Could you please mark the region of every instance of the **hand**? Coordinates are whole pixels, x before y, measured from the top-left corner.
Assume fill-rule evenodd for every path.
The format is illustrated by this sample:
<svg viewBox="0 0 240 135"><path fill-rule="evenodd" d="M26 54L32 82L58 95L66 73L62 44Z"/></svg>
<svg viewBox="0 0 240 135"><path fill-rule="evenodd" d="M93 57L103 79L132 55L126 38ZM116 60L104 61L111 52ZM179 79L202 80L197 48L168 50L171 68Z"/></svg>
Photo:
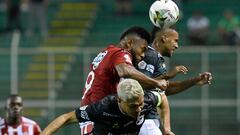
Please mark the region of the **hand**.
<svg viewBox="0 0 240 135"><path fill-rule="evenodd" d="M171 78L175 77L178 73L182 73L185 74L189 71L188 70L185 66L180 65L182 66L176 66L169 74L170 78Z"/></svg>
<svg viewBox="0 0 240 135"><path fill-rule="evenodd" d="M167 89L169 85L169 81L168 81L164 79L156 81L158 82L158 88L160 88L162 90L166 90Z"/></svg>
<svg viewBox="0 0 240 135"><path fill-rule="evenodd" d="M203 72L205 73L200 73L198 77L199 77L199 81L197 83L198 85L211 84L212 78L212 74L209 72Z"/></svg>
<svg viewBox="0 0 240 135"><path fill-rule="evenodd" d="M166 130L165 128L163 135L176 135L170 130Z"/></svg>

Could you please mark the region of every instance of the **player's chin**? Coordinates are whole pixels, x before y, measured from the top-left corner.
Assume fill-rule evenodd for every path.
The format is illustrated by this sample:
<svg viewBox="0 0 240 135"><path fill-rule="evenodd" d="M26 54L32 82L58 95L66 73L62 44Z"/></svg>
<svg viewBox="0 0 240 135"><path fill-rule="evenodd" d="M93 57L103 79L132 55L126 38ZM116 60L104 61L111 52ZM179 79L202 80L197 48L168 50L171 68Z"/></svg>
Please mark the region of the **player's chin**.
<svg viewBox="0 0 240 135"><path fill-rule="evenodd" d="M167 57L172 57L173 53L174 55L174 50L172 50L169 52L169 56Z"/></svg>

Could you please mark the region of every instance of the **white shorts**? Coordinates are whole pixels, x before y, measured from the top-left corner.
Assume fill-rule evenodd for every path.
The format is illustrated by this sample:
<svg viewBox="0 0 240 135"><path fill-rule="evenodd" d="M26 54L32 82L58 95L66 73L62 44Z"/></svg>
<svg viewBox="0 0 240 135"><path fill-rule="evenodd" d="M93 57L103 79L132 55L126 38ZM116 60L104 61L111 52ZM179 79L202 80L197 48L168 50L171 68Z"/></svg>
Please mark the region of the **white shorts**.
<svg viewBox="0 0 240 135"><path fill-rule="evenodd" d="M157 119L146 119L141 128L140 131L139 135L162 135L162 133L159 127L160 125L159 120Z"/></svg>

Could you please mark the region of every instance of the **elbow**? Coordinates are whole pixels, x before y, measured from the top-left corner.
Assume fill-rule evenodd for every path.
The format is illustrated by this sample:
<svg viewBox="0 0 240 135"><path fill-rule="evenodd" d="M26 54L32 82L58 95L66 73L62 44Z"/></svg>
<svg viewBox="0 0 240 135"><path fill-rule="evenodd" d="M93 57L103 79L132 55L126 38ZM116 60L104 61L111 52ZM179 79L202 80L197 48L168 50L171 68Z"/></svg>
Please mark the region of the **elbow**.
<svg viewBox="0 0 240 135"><path fill-rule="evenodd" d="M128 73L125 69L124 71L118 73L119 77L123 78L121 77L125 78L128 78L130 76L129 71Z"/></svg>

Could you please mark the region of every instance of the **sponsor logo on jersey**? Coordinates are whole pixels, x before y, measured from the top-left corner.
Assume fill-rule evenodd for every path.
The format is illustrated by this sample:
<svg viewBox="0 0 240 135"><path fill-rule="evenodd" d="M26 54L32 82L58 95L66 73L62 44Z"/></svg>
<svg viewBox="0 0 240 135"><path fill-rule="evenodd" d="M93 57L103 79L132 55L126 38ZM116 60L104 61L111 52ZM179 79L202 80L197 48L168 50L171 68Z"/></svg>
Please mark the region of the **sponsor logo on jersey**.
<svg viewBox="0 0 240 135"><path fill-rule="evenodd" d="M148 64L146 68L146 70L152 73L154 73L154 69L155 69L153 65L149 64Z"/></svg>
<svg viewBox="0 0 240 135"><path fill-rule="evenodd" d="M84 106L83 106L78 109L81 110L81 118L89 120L89 118L87 112L85 111L88 105Z"/></svg>
<svg viewBox="0 0 240 135"><path fill-rule="evenodd" d="M88 115L86 111L81 111L81 118L89 120L89 119Z"/></svg>
<svg viewBox="0 0 240 135"><path fill-rule="evenodd" d="M146 69L145 70L152 73L153 74L155 69L153 65L149 64L148 64L144 61L142 61L138 63L138 68L142 70Z"/></svg>
<svg viewBox="0 0 240 135"><path fill-rule="evenodd" d="M93 71L94 70L98 67L100 63L104 58L108 52L107 49L106 51L99 53L94 59L92 63L93 67Z"/></svg>
<svg viewBox="0 0 240 135"><path fill-rule="evenodd" d="M108 114L110 113L104 112L103 111L103 116L116 117L118 117L118 115Z"/></svg>

